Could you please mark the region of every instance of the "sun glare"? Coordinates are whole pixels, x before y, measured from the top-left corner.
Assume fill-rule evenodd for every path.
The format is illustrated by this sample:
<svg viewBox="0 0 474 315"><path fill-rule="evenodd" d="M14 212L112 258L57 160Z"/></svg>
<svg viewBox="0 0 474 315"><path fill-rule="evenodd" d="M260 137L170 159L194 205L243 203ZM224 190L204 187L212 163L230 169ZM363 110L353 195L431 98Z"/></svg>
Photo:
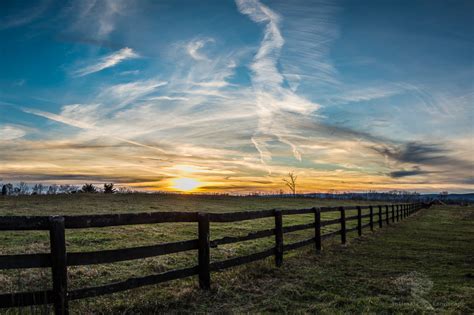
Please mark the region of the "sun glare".
<svg viewBox="0 0 474 315"><path fill-rule="evenodd" d="M201 185L201 184L198 180L190 178L178 178L173 180L173 184L172 188L182 191L191 191L195 189Z"/></svg>

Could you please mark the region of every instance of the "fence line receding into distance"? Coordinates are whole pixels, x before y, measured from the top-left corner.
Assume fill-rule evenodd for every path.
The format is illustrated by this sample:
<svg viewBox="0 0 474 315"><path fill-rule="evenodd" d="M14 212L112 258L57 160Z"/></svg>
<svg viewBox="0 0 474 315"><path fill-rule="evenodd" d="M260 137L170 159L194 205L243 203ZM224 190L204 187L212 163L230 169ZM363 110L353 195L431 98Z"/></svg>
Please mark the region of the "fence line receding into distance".
<svg viewBox="0 0 474 315"><path fill-rule="evenodd" d="M275 265L281 266L284 252L312 244L320 252L322 241L338 235L341 237L341 243L346 243L346 234L357 231L359 237L365 227L373 231L375 223L381 228L385 221L386 225L403 219L426 206L420 203L368 206L334 207L319 207L300 209L268 210L222 213L176 212L165 212L93 215L59 216L0 216L0 231L37 230L48 230L50 234L50 253L9 255L0 255L0 269L52 268L52 290L43 291L0 294L0 308L17 307L33 305L54 304L55 314L68 314L68 301L117 292L195 275L199 276L199 284L202 289L210 289L210 272L256 261L271 256L275 256ZM93 228L128 225L164 223L167 222L198 222L198 239L147 246L88 252L66 252L65 229ZM99 286L68 290L67 275L67 267L108 263L145 258L187 251L198 250L198 266L174 270ZM210 247L262 238L275 236L275 247L260 252L216 262L210 261ZM210 223L234 222L275 217L275 228L257 231L243 236L225 237L210 241ZM314 229L314 237L294 243L284 244L283 234L307 229ZM314 221L310 223L283 227L283 216L314 213ZM321 220L321 213L339 212L339 219ZM320 228L337 224L341 229L323 234ZM357 227L346 228L346 221L357 220ZM357 210L357 215L345 216L348 210ZM369 218L369 222L362 225L362 218Z"/></svg>

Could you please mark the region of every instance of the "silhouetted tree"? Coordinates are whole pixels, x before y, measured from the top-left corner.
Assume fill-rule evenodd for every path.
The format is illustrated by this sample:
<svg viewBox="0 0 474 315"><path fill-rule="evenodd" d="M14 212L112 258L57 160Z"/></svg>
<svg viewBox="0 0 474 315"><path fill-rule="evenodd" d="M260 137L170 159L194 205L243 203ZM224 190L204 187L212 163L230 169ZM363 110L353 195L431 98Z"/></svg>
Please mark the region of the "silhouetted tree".
<svg viewBox="0 0 474 315"><path fill-rule="evenodd" d="M291 172L289 173L288 174L289 179L283 179L283 180L288 188L289 187L291 191L294 196L296 195L296 184L297 176L293 173L295 172Z"/></svg>
<svg viewBox="0 0 474 315"><path fill-rule="evenodd" d="M2 187L2 196L6 196L7 194L7 187L5 183Z"/></svg>
<svg viewBox="0 0 474 315"><path fill-rule="evenodd" d="M87 183L83 185L81 189L81 192L86 193L97 193L97 189L93 184L89 184Z"/></svg>
<svg viewBox="0 0 474 315"><path fill-rule="evenodd" d="M103 188L104 193L115 193L116 191L115 187L114 189L114 184L112 183L108 183L110 184L105 183L104 186L104 190Z"/></svg>
<svg viewBox="0 0 474 315"><path fill-rule="evenodd" d="M12 184L10 183L8 183L3 186L6 186L6 195L10 195L12 194L14 189Z"/></svg>

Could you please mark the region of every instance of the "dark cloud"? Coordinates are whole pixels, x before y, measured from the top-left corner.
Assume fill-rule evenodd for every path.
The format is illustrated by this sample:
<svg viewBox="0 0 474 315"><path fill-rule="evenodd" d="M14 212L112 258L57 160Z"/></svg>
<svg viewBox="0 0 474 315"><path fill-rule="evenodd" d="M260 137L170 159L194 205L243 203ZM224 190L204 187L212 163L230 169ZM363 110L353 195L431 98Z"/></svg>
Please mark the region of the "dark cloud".
<svg viewBox="0 0 474 315"><path fill-rule="evenodd" d="M431 172L424 171L419 168L415 168L411 170L404 170L394 171L389 173L389 176L393 178L400 178L404 177L420 175L425 174L427 174Z"/></svg>
<svg viewBox="0 0 474 315"><path fill-rule="evenodd" d="M404 168L390 172L387 175L393 178L401 178L419 175L430 175L426 178L426 182L417 182L417 184L449 183L453 184L472 185L474 182L472 175L473 165L469 160L461 159L456 156L456 151L450 150L448 145L431 143L410 142L400 145L386 145L379 147L373 147L374 150L384 156L404 166L413 165L409 169Z"/></svg>
<svg viewBox="0 0 474 315"><path fill-rule="evenodd" d="M374 135L369 132L354 129L342 125L330 124L326 122L315 121L309 118L305 119L291 115L291 113L286 113L281 117L281 121L287 121L295 128L309 132L318 137L323 137L327 139L342 139L355 140L362 139L377 143L394 143L386 138Z"/></svg>
<svg viewBox="0 0 474 315"><path fill-rule="evenodd" d="M439 144L427 144L416 142L408 142L408 143L395 147L387 147L387 146L380 148L374 147L374 150L385 156L386 156L398 162L436 166L441 165L452 164L463 165L467 162L448 156L451 152Z"/></svg>

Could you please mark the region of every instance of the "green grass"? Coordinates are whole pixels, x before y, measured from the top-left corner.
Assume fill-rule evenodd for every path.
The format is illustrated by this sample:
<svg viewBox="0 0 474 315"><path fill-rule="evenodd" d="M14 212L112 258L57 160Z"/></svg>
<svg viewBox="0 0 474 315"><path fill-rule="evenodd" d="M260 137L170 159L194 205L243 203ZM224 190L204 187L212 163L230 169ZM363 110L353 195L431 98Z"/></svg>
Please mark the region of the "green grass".
<svg viewBox="0 0 474 315"><path fill-rule="evenodd" d="M472 302L474 282L474 207L437 206L419 213L402 222L372 233L365 229L363 238L355 238L355 233L350 233L348 246L340 246L337 239L323 243L323 252L316 254L312 245L286 254L283 267L275 268L272 257L263 261L212 274L212 290L208 292L199 291L196 277L128 291L102 297L71 302L73 313L147 313L160 311L223 312L311 312L331 313L364 312L397 313L401 312L418 313L472 313L474 309ZM296 208L329 205L355 204L351 202L298 199L217 197L142 195L76 195L72 196L37 196L0 199L0 215L18 215L71 214L158 211L209 211L216 212L279 208ZM69 251L91 250L128 247L195 238L197 233L196 224L159 224L67 231L67 245ZM196 264L196 252L191 252L112 264L69 268L69 287L76 288L100 284ZM50 287L50 274L48 269L16 271L0 271L0 293L22 290L44 289ZM0 232L0 254L49 251L47 232ZM211 254L214 261L262 250L274 245L273 237L259 240L226 245L212 250ZM273 226L272 218L228 224L212 224L211 238L244 234ZM284 225L312 222L312 215L284 216ZM313 230L285 234L285 243L311 237ZM323 220L331 217L325 214Z"/></svg>

